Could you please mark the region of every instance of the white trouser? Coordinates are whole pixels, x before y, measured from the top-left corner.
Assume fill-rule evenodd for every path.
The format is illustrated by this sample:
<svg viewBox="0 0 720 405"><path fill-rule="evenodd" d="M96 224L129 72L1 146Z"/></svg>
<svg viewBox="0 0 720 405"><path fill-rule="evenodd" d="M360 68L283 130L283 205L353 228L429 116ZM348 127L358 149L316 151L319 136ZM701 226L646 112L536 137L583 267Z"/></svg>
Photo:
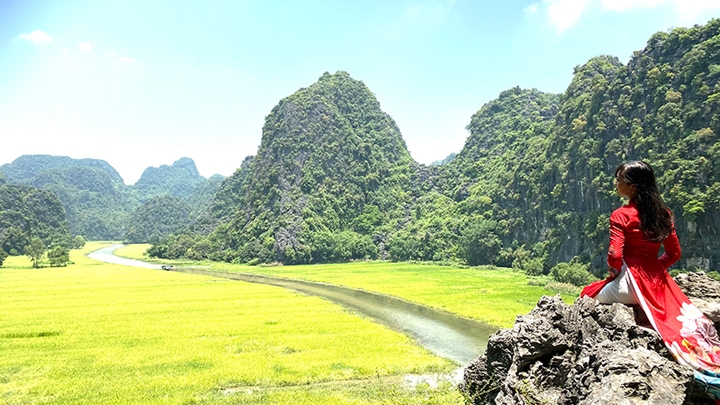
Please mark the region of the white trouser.
<svg viewBox="0 0 720 405"><path fill-rule="evenodd" d="M595 298L599 303L604 304L620 303L632 305L639 303L632 287L631 280L631 276L624 262L622 268L618 276L611 282L605 285Z"/></svg>

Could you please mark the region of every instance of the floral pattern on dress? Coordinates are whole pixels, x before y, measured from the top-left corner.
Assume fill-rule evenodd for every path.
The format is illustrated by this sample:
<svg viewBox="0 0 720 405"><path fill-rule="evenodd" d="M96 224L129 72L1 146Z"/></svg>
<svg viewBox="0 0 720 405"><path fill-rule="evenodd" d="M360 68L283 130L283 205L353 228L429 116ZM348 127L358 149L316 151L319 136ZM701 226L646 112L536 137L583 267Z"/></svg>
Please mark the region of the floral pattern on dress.
<svg viewBox="0 0 720 405"><path fill-rule="evenodd" d="M705 317L703 313L692 304L686 303L682 303L681 314L675 318L682 323L680 334L683 339L682 344L687 350L685 353L690 356L690 361L694 366L698 365L702 368L709 368L713 371L717 372L716 365L720 363L720 340L717 332L712 322ZM679 346L673 351L677 358Z"/></svg>
<svg viewBox="0 0 720 405"><path fill-rule="evenodd" d="M683 324L680 333L683 338L694 338L703 351L709 352L716 348L720 348L720 341L717 333L711 321L706 318L703 313L696 308L693 304L683 303L681 310L681 315L676 318Z"/></svg>

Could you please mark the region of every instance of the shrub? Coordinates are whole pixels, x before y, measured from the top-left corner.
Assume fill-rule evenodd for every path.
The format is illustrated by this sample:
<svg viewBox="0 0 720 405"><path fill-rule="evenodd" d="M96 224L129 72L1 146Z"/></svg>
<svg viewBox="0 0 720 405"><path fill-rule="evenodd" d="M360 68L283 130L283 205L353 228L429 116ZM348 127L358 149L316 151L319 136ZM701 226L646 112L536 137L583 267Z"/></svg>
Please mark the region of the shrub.
<svg viewBox="0 0 720 405"><path fill-rule="evenodd" d="M579 295L582 289L582 288L575 286L571 284L554 281L550 281L550 282L546 284L545 288L550 291L561 294L574 295Z"/></svg>
<svg viewBox="0 0 720 405"><path fill-rule="evenodd" d="M579 287L584 286L598 279L589 272L589 265L570 261L570 263L559 263L551 269L550 274L551 278L560 283L567 283Z"/></svg>
<svg viewBox="0 0 720 405"><path fill-rule="evenodd" d="M51 267L55 267L66 266L69 262L69 251L67 248L58 245L51 249L47 254L49 264Z"/></svg>
<svg viewBox="0 0 720 405"><path fill-rule="evenodd" d="M79 249L85 246L86 241L85 240L82 235L76 235L73 240L72 243L72 248L75 249Z"/></svg>

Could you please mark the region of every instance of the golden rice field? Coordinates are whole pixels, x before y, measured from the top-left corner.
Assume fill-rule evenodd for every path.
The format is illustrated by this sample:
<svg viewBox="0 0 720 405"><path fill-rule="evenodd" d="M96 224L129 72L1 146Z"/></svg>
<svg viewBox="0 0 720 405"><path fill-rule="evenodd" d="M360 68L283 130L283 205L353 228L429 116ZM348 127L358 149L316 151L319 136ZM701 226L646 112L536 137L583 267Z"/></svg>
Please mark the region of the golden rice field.
<svg viewBox="0 0 720 405"><path fill-rule="evenodd" d="M433 355L404 336L350 313L327 301L274 287L188 274L135 268L97 262L84 256L103 245L90 242L83 250L70 252L73 263L67 267L32 269L28 257L9 257L0 271L0 404L404 404L447 404L463 402L457 391L448 385L435 389L425 386L411 391L399 382L406 373L450 372L457 365Z"/></svg>

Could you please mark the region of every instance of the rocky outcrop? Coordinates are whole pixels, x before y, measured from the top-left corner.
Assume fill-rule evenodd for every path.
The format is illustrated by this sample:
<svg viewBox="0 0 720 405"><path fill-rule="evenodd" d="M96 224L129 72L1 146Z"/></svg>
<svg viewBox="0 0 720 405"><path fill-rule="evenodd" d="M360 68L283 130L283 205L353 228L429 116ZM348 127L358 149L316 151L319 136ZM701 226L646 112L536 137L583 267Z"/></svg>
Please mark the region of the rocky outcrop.
<svg viewBox="0 0 720 405"><path fill-rule="evenodd" d="M631 308L621 304L602 305L589 298L581 298L571 305L565 304L559 296L552 297L544 296L529 314L518 317L513 328L501 330L490 337L486 353L466 368L461 388L471 404L496 404L559 405L580 404L584 405L617 404L698 405L713 404L694 383L692 370L676 363L656 332L637 325ZM708 307L720 308L720 284L701 273L678 276L678 283L697 306L698 298L708 301Z"/></svg>

